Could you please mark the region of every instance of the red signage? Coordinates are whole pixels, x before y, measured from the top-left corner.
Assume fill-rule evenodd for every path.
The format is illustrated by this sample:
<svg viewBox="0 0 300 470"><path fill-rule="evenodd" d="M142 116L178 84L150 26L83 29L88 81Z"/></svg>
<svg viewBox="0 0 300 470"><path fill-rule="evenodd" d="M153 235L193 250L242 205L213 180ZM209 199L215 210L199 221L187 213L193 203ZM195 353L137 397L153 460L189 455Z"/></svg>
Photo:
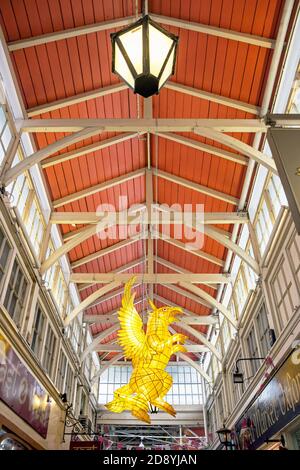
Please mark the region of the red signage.
<svg viewBox="0 0 300 470"><path fill-rule="evenodd" d="M47 402L48 396L47 392L42 388L27 368L21 361L13 350L11 346L4 337L0 333L0 399L19 416L23 419L44 438L46 438L50 411L50 404Z"/></svg>
<svg viewBox="0 0 300 470"><path fill-rule="evenodd" d="M100 442L96 441L70 441L70 450L100 450Z"/></svg>

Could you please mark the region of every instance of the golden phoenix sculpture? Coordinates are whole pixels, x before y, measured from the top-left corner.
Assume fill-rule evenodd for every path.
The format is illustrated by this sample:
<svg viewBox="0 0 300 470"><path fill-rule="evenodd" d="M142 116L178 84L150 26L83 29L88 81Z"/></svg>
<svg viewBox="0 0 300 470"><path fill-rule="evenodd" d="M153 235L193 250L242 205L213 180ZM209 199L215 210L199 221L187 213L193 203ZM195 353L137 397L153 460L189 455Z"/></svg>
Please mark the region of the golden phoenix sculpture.
<svg viewBox="0 0 300 470"><path fill-rule="evenodd" d="M122 301L122 306L118 314L120 325L120 329L118 333L119 342L123 349L125 358L132 359L133 371L129 383L115 390L113 400L105 405L110 411L118 413L128 409L134 417L149 424L152 422L148 413L150 404L176 417L176 412L173 407L163 399L172 385L172 378L165 370L171 356L179 351L186 352L185 348L181 343L185 342L187 336L180 334L171 335L167 327L177 320L177 316L183 313L180 307L173 307L165 306L158 309L150 299L149 303L152 309L149 316L145 334L142 320L134 306L134 294L130 291L136 279L134 276L125 286Z"/></svg>

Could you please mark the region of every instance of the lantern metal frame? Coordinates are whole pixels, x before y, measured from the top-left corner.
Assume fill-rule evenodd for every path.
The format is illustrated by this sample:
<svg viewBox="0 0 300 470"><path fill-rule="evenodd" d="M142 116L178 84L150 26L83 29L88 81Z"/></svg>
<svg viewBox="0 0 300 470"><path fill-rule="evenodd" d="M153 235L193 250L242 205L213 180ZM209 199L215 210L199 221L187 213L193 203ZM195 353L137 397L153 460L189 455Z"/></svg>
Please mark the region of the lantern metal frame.
<svg viewBox="0 0 300 470"><path fill-rule="evenodd" d="M160 26L149 17L149 15L145 15L133 24L115 33L111 33L112 49L112 72L119 76L121 80L125 82L134 92L146 98L159 93L159 92L171 75L175 73L176 56L179 37L171 33ZM150 73L149 33L149 24L171 39L173 42L157 77ZM137 74L136 70L129 57L119 37L135 29L140 26L142 26L142 35L143 45L142 52L143 70L141 74ZM134 80L134 87L123 77L115 70L115 44L117 44L130 71ZM169 59L174 50L174 58L172 66L172 72L163 83L159 87L159 83Z"/></svg>
<svg viewBox="0 0 300 470"><path fill-rule="evenodd" d="M244 382L244 375L243 373L239 371L238 364L239 362L246 361L251 361L264 360L267 358L263 357L249 357L245 358L240 358L236 361L235 366L235 370L233 373L233 383L236 384L243 384Z"/></svg>
<svg viewBox="0 0 300 470"><path fill-rule="evenodd" d="M215 432L218 434L218 435L220 443L224 446L227 451L229 446L230 449L235 446L234 445L231 441L230 437L232 432L232 430L225 427L225 424L223 424L223 428L220 429ZM224 436L224 439L221 439L221 436Z"/></svg>

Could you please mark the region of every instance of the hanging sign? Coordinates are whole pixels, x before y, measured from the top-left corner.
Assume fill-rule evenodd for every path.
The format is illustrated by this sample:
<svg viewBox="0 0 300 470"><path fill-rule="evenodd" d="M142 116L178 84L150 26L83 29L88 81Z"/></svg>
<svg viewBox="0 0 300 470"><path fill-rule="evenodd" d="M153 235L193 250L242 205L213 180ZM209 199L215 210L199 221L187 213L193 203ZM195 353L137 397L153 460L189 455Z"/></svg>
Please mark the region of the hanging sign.
<svg viewBox="0 0 300 470"><path fill-rule="evenodd" d="M259 447L290 422L300 414L300 349L296 349L288 358L272 377L262 391L254 400L236 426L236 431L239 436L240 446L243 449L255 449Z"/></svg>

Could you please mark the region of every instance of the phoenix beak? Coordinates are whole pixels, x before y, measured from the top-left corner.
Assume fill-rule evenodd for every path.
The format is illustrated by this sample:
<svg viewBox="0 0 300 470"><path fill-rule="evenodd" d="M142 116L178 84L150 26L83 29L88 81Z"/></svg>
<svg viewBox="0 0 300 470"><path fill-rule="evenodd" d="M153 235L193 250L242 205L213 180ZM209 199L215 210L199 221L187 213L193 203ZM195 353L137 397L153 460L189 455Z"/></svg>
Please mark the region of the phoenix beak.
<svg viewBox="0 0 300 470"><path fill-rule="evenodd" d="M173 323L174 322L180 321L180 318L177 317L183 315L183 312L181 308L179 307L174 307L172 310L170 316L170 320L171 318Z"/></svg>

